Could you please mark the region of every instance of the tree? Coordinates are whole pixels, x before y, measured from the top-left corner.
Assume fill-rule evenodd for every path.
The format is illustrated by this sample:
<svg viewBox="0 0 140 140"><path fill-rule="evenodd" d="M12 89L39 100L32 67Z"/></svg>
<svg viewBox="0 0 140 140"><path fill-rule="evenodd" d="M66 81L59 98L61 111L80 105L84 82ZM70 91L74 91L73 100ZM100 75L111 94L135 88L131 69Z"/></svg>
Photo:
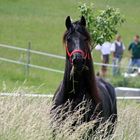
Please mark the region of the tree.
<svg viewBox="0 0 140 140"><path fill-rule="evenodd" d="M88 5L85 3L83 4L82 4L78 7L80 11L81 15L83 15L86 19L87 23L87 27L90 33L91 37L92 44L91 49L91 50L98 44L102 44L106 41L111 41L115 34L116 35L118 33L118 29L123 22L124 24L125 19L124 18L121 14L119 10L111 7L107 7L105 10L101 10L96 12L94 10L94 5L92 4Z"/></svg>

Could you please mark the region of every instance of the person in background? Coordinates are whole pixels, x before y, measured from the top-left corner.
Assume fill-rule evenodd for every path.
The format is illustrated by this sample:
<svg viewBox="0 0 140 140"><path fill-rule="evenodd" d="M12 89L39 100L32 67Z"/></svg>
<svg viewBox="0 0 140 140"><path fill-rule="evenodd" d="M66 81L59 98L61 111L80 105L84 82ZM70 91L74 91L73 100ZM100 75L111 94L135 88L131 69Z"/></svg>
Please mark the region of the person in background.
<svg viewBox="0 0 140 140"><path fill-rule="evenodd" d="M113 63L112 72L113 76L121 74L120 73L120 63L122 59L123 53L125 49L125 47L122 41L122 39L120 35L116 35L116 40L112 43L111 48L111 52L113 53L113 57L112 62Z"/></svg>
<svg viewBox="0 0 140 140"><path fill-rule="evenodd" d="M135 35L134 37L134 41L130 44L128 49L131 53L131 58L129 64L128 73L132 73L133 72L133 68L131 68L135 66L140 67L140 39L139 35Z"/></svg>
<svg viewBox="0 0 140 140"><path fill-rule="evenodd" d="M97 50L101 51L101 59L103 64L109 64L109 58L111 46L111 43L107 41L105 42L101 45L98 45L94 48ZM100 74L99 75L103 77L105 77L107 74L107 66L106 65L102 65Z"/></svg>

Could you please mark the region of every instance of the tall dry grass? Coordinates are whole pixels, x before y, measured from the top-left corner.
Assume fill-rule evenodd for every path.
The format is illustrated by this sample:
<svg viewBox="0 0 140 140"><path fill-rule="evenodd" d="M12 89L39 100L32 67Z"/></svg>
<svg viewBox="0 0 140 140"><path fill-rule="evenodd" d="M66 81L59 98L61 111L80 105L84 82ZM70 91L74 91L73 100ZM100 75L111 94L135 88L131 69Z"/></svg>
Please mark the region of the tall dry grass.
<svg viewBox="0 0 140 140"><path fill-rule="evenodd" d="M52 126L51 121L49 113L51 104L50 100L45 98L27 97L4 97L0 96L0 140L52 140L53 134L52 135L51 124ZM138 104L134 102L119 101L118 104L118 112L119 114L118 121L115 133L109 138L103 138L107 140L109 140L107 139L116 140L140 140L140 104ZM56 140L82 140L83 138L83 134L87 132L89 128L93 126L95 122L94 121L80 125L75 127L75 131L73 132L71 128L71 123L75 116L70 116L58 127L56 124ZM91 139L94 140L99 140L103 139L101 135L101 131L106 129L107 123L105 126L101 125L98 129L96 133Z"/></svg>

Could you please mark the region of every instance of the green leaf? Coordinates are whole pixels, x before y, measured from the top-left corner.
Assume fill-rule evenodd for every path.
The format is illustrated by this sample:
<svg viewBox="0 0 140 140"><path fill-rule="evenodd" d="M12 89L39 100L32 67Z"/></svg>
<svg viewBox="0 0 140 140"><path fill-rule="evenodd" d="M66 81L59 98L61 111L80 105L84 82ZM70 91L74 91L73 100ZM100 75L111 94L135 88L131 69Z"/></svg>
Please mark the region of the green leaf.
<svg viewBox="0 0 140 140"><path fill-rule="evenodd" d="M94 4L92 3L88 5L88 4L85 3L80 5L79 6L78 8L81 14L81 15L85 16L87 22L87 26L88 30L89 31L91 36L92 44L94 44L94 46L93 47L97 45L98 44L102 44L106 41L111 41L112 39L118 31L118 29L125 21L125 20L124 16L120 13L119 9L116 9L108 6L105 10L99 10L95 12ZM95 16L95 13L99 13L97 14Z"/></svg>

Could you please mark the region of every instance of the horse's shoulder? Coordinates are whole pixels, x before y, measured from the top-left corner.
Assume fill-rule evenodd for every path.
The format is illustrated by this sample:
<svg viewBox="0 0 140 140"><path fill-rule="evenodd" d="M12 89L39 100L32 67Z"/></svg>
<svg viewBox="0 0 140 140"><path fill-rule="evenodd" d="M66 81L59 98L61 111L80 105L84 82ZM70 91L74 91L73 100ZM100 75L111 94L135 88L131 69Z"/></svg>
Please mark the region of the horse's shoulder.
<svg viewBox="0 0 140 140"><path fill-rule="evenodd" d="M107 89L106 90L106 85L103 79L99 77L96 77L96 81L97 85L99 91L102 90L106 91Z"/></svg>
<svg viewBox="0 0 140 140"><path fill-rule="evenodd" d="M116 97L115 88L108 82L101 78L97 78L98 87L100 91L100 95L102 98L102 99L106 100L105 103L108 99L109 102L107 103L110 103L111 111L115 110L113 109L116 108ZM102 90L105 89L104 91Z"/></svg>
<svg viewBox="0 0 140 140"><path fill-rule="evenodd" d="M53 97L53 102L56 104L62 104L63 100L63 87L62 89L63 85L63 82L61 82L56 91Z"/></svg>
<svg viewBox="0 0 140 140"><path fill-rule="evenodd" d="M104 87L105 89L106 87L106 90L112 93L116 92L115 91L114 87L108 82L103 79L99 77L96 77L97 85L100 85Z"/></svg>
<svg viewBox="0 0 140 140"><path fill-rule="evenodd" d="M54 100L59 91L62 84L62 81L56 90L54 94L53 99Z"/></svg>

